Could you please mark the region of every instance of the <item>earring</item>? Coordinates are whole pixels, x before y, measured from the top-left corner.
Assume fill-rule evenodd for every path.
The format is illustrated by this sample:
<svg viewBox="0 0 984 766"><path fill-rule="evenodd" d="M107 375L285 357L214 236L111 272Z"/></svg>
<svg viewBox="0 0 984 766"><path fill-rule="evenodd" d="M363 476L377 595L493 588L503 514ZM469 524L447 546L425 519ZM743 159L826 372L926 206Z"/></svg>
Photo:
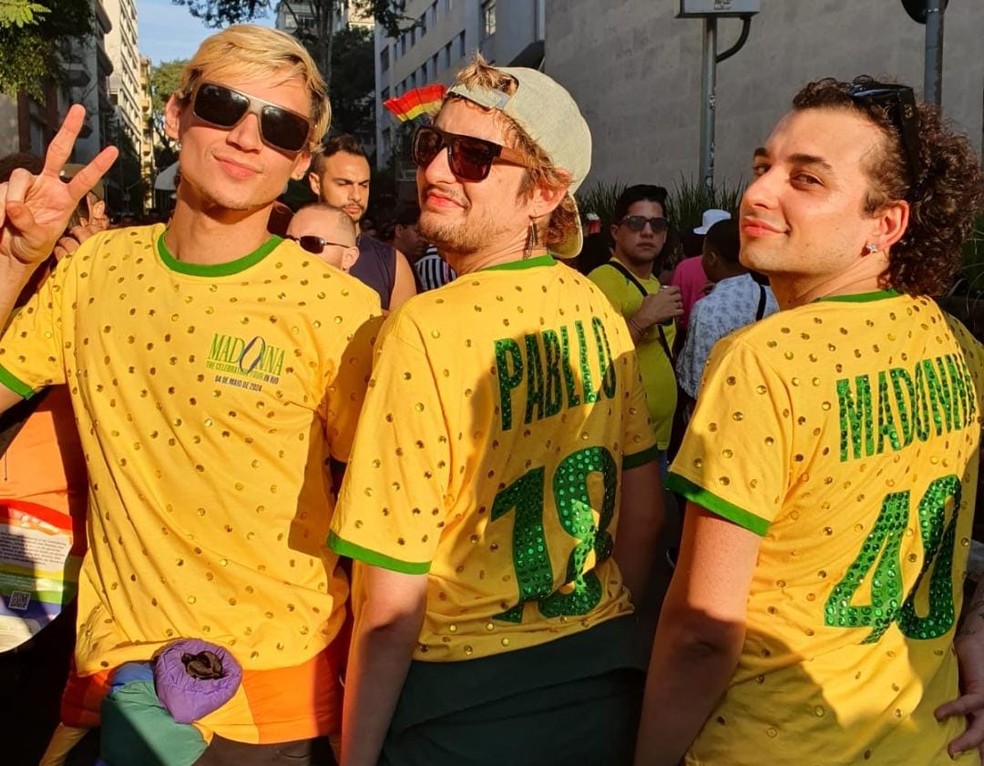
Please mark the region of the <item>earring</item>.
<svg viewBox="0 0 984 766"><path fill-rule="evenodd" d="M529 259L532 255L534 250L538 245L538 236L535 224L535 220L531 218L528 227L527 237L524 252L523 259Z"/></svg>
<svg viewBox="0 0 984 766"><path fill-rule="evenodd" d="M868 255L873 254L879 251L878 245L874 243L869 243L865 245Z"/></svg>

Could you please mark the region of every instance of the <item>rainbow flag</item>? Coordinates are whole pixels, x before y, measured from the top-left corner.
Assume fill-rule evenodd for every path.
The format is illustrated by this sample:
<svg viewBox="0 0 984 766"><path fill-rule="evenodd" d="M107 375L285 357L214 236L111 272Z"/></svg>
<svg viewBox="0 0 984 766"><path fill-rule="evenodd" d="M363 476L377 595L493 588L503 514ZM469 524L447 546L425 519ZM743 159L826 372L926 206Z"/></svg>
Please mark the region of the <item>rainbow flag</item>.
<svg viewBox="0 0 984 766"><path fill-rule="evenodd" d="M434 83L408 91L401 96L389 99L384 102L384 107L392 113L401 122L411 121L422 115L435 113L442 103L446 88L443 84Z"/></svg>

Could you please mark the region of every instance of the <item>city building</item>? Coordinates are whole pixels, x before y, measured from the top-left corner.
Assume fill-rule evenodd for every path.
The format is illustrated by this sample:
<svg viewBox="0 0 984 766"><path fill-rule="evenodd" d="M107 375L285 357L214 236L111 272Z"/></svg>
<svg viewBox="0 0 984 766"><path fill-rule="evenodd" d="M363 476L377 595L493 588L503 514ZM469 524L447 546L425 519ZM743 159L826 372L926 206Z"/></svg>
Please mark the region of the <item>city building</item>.
<svg viewBox="0 0 984 766"><path fill-rule="evenodd" d="M92 35L75 37L59 51L67 79L62 87L50 84L44 88L44 100L38 101L23 93L15 97L0 95L0 156L19 151L31 152L43 156L51 139L57 130L70 104L79 102L86 107L86 119L71 158L73 162L88 162L101 150L107 121L113 110L108 91L109 78L113 71L113 65L105 50L104 37L112 29L112 23L100 0L91 0L94 18Z"/></svg>
<svg viewBox="0 0 984 766"><path fill-rule="evenodd" d="M146 186L142 172L143 145L146 121L142 105L144 89L137 39L137 13L135 0L101 0L112 25L105 39L106 52L112 62L113 70L109 83L109 97L116 110L109 124L108 143L116 143L122 155L106 179L109 205L114 212L142 212L143 193L133 194L141 185Z"/></svg>
<svg viewBox="0 0 984 766"><path fill-rule="evenodd" d="M298 31L313 26L316 14L315 7L328 8L326 0L281 0L276 7L275 28L293 35ZM361 26L369 28L373 27L373 19L371 15L363 14L351 7L349 0L337 0L336 15L333 27L334 31L338 31L350 25Z"/></svg>
<svg viewBox="0 0 984 766"><path fill-rule="evenodd" d="M155 144L152 117L152 90L151 86L152 70L152 64L149 58L141 56L139 60L140 66L140 88L141 126L142 134L140 148L140 159L141 177L146 181L144 191L144 205L147 209L155 207L153 190L155 175L155 156L154 152Z"/></svg>
<svg viewBox="0 0 984 766"><path fill-rule="evenodd" d="M113 25L105 39L106 52L113 64L114 71L110 78L109 95L117 110L121 123L120 127L138 149L143 137L142 90L141 64L137 41L137 21L135 0L101 0Z"/></svg>
<svg viewBox="0 0 984 766"><path fill-rule="evenodd" d="M23 150L43 157L71 104L83 104L86 112L85 121L70 158L71 162L86 163L93 159L106 145L114 140L119 94L117 77L124 64L131 66L138 60L136 52L136 21L134 0L91 0L93 23L91 34L69 38L58 50L65 76L63 83L46 85L43 99L39 101L23 93L13 96L0 95L0 156ZM124 27L133 43L129 60L115 64L107 49L107 40L117 27ZM121 3L129 7L129 19L122 18ZM138 101L137 124L141 124L140 109Z"/></svg>
<svg viewBox="0 0 984 766"><path fill-rule="evenodd" d="M547 4L547 39L544 70L570 90L587 118L595 143L590 181L660 182L671 186L682 177L696 180L699 170L702 21L675 18L680 3L638 0L610 3L605 0L569 0ZM749 177L753 149L763 143L795 93L804 83L830 75L845 80L859 74L893 78L913 85L921 96L924 73L925 27L912 21L897 0L827 0L821 3L761 0L761 11L752 18L748 41L737 54L717 65L715 181L734 184ZM950 3L944 17L943 111L981 148L984 63L979 47L984 28L984 3ZM718 22L718 51L725 51L738 39L742 23L734 18Z"/></svg>
<svg viewBox="0 0 984 766"><path fill-rule="evenodd" d="M400 124L382 108L383 101L432 82L450 83L464 60L478 50L491 62L501 65L539 66L543 56L546 0L407 0L403 13L416 22L395 39L388 37L385 30L377 25L374 33L377 130L377 167L385 167L401 135ZM409 171L398 167L398 172L405 176Z"/></svg>

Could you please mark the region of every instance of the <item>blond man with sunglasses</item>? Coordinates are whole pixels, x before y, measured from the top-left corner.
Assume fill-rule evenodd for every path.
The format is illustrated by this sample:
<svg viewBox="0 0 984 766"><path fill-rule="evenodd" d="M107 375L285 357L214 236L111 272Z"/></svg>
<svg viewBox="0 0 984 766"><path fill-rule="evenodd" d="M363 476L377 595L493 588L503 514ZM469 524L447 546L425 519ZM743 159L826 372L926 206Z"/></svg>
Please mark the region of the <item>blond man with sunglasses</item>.
<svg viewBox="0 0 984 766"><path fill-rule="evenodd" d="M661 614L651 658L636 766L806 764L894 766L898 764L980 764L978 732L963 738L965 705L936 709L959 694L955 632L961 610L977 484L984 385L984 347L930 298L946 291L961 262L961 245L982 202L980 162L966 137L954 134L931 104L916 104L912 88L860 78L851 83L827 79L807 84L753 158L753 181L744 193L739 218L742 264L767 275L781 311L720 340L711 353L687 432L666 485L689 500L679 559ZM981 665L962 653L966 682L980 706ZM969 618L972 631L981 626L981 601Z"/></svg>
<svg viewBox="0 0 984 766"><path fill-rule="evenodd" d="M624 763L630 756L643 658L633 652L632 601L643 597L662 509L655 500L655 446L629 329L591 282L553 258L577 255L582 239L573 193L589 170L591 145L588 127L568 92L541 72L520 68L495 69L479 59L460 72L432 125L419 128L413 142L423 236L436 244L460 276L455 282L412 299L388 319L330 538L331 549L355 559L353 602L355 622L347 672L342 757L345 766L377 764L497 764Z"/></svg>
<svg viewBox="0 0 984 766"><path fill-rule="evenodd" d="M127 662L151 662L158 651L179 639L201 639L229 653L243 673L227 701L201 713L190 726L150 744L111 717L101 732L103 754L127 748L127 761L213 764L332 763L327 736L339 730L340 694L337 686L347 585L334 554L324 552L333 489L323 470L324 456L346 460L369 369L366 322L380 309L373 292L299 247L266 233L272 204L290 177L300 178L330 119L325 84L308 54L289 36L260 27L232 27L206 40L186 68L165 112L165 130L181 143L182 180L171 224L111 231L93 237L62 263L0 341L0 406L5 408L52 382L70 385L90 477L89 546L80 577L77 669L64 700L70 736L99 725L100 704L115 670ZM0 264L7 298L50 250L86 189L108 168L114 153L108 150L66 184L57 178L82 124L83 110L74 106L51 146L41 175L15 174L0 190ZM84 763L99 738L90 733L69 756L69 763Z"/></svg>

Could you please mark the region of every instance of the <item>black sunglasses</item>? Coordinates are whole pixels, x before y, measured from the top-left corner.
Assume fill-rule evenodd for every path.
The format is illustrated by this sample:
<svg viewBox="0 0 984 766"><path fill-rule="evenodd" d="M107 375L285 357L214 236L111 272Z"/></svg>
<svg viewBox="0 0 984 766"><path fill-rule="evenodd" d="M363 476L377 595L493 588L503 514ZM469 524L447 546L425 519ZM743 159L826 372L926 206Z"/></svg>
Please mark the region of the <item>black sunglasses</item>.
<svg viewBox="0 0 984 766"><path fill-rule="evenodd" d="M919 120L913 89L909 86L869 82L852 84L848 91L849 96L856 102L863 104L873 103L886 109L887 116L892 120L901 139L906 155L911 178L911 183L914 188L921 179Z"/></svg>
<svg viewBox="0 0 984 766"><path fill-rule="evenodd" d="M302 249L314 255L321 255L325 247L334 246L346 248L350 246L335 242L330 241L314 235L304 235L299 237L288 235L284 238L296 242Z"/></svg>
<svg viewBox="0 0 984 766"><path fill-rule="evenodd" d="M657 234L668 231L668 220L664 217L654 217L648 218L644 216L636 215L627 216L620 221L618 225L625 225L631 231L636 233L642 232L648 223L654 233Z"/></svg>
<svg viewBox="0 0 984 766"><path fill-rule="evenodd" d="M211 83L200 83L192 96L192 112L198 119L213 126L229 130L235 127L249 114L255 114L258 120L260 136L263 143L277 150L292 153L300 152L307 144L311 130L311 124L308 118L276 104L237 91L222 85Z"/></svg>
<svg viewBox="0 0 984 766"><path fill-rule="evenodd" d="M522 153L487 140L475 137L449 133L432 126L419 126L415 131L413 138L411 157L416 166L422 169L427 168L444 148L448 148L448 161L451 172L458 178L465 181L478 182L488 177L494 160L525 166L529 163Z"/></svg>

